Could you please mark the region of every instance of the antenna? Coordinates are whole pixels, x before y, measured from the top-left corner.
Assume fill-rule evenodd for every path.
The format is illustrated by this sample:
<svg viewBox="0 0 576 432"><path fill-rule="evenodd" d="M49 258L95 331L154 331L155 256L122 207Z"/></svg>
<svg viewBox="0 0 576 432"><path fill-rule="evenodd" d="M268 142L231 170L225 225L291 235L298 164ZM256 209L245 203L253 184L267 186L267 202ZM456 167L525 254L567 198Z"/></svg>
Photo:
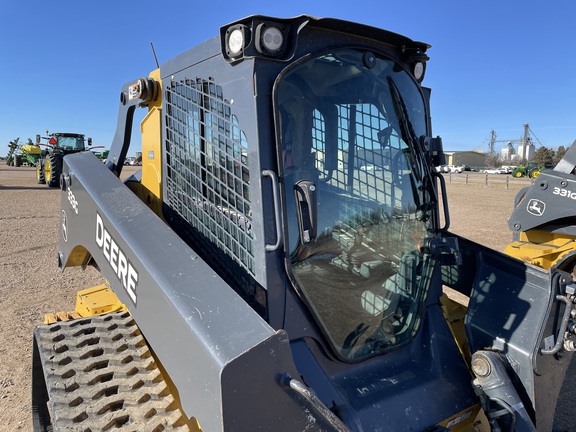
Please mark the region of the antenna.
<svg viewBox="0 0 576 432"><path fill-rule="evenodd" d="M157 68L159 68L159 65L157 57L155 51L154 47L152 42L150 43L151 47L154 57Z"/></svg>

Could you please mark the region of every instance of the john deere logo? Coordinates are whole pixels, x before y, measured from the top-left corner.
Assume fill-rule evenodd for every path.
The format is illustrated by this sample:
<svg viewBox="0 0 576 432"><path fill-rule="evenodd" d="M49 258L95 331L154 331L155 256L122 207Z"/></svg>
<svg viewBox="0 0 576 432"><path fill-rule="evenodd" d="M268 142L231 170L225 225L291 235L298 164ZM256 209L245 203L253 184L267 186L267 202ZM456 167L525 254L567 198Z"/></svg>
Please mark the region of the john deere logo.
<svg viewBox="0 0 576 432"><path fill-rule="evenodd" d="M543 215L545 211L546 205L543 201L536 199L531 199L528 203L527 207L527 211L531 214L537 216L541 216Z"/></svg>

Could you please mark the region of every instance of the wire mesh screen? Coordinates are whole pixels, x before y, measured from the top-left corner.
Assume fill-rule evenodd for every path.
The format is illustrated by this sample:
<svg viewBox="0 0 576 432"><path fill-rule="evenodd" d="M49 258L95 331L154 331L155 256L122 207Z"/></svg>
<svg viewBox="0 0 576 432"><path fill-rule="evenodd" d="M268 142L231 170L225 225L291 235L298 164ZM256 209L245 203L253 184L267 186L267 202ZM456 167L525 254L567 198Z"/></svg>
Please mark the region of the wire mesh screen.
<svg viewBox="0 0 576 432"><path fill-rule="evenodd" d="M247 141L229 102L224 97L222 87L209 80L197 78L173 82L165 88L165 137L167 170L165 179L166 189L165 203L193 228L200 240L208 244L212 258L218 260L224 254L238 264L250 274L254 276L254 262L251 223L251 211L249 191L249 172L247 164Z"/></svg>
<svg viewBox="0 0 576 432"><path fill-rule="evenodd" d="M404 157L398 157L396 166L394 166L394 156L401 156L402 151L406 146L392 128L383 114L370 104L358 104L354 105L337 105L337 130L335 131L337 151L331 151L326 148L327 138L326 121L318 110L314 110L312 138L317 168L325 178L324 187L342 193L340 211L343 216L357 213L359 202L355 197L392 208L401 209L403 191L400 183L392 178L392 170L396 170L397 177L407 171ZM337 155L334 161L324 160L331 153Z"/></svg>

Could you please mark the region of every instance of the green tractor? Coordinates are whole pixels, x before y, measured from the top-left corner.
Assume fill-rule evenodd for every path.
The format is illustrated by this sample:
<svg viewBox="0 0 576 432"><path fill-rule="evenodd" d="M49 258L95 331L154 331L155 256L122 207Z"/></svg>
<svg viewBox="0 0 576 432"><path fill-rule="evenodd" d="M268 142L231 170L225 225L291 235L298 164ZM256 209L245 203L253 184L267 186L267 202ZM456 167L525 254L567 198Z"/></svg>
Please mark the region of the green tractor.
<svg viewBox="0 0 576 432"><path fill-rule="evenodd" d="M545 166L541 166L535 162L529 162L525 165L518 166L513 169L512 173L511 173L513 177L518 178L527 177L535 179L539 176L541 172L547 168Z"/></svg>
<svg viewBox="0 0 576 432"><path fill-rule="evenodd" d="M63 160L64 156L69 154L87 151L88 149L85 144L85 138L83 134L69 133L53 133L46 137L42 137L42 139L48 140L48 143L43 145L47 146L46 150L42 151L42 155L37 161L36 166L37 182L40 184L45 184L49 187L55 187L60 185L60 176L62 172ZM41 139L40 135L36 135L36 143L39 144ZM92 139L88 137L87 142L89 147L92 143Z"/></svg>

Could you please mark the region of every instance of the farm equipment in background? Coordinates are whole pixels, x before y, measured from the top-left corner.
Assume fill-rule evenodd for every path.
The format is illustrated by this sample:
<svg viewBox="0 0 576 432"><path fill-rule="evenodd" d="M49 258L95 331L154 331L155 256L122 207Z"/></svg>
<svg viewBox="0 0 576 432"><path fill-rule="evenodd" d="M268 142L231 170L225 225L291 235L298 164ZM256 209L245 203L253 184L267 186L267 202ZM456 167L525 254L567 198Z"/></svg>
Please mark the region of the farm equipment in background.
<svg viewBox="0 0 576 432"><path fill-rule="evenodd" d="M35 166L38 160L41 156L41 150L39 146L34 144L30 138L26 145L19 145L19 138L14 139L16 140L10 142L8 146L10 148L6 158L6 163L10 166L18 167L24 165Z"/></svg>
<svg viewBox="0 0 576 432"><path fill-rule="evenodd" d="M345 21L304 16L288 19L252 16L222 27L219 35L163 64L160 68L121 87L117 130L105 165L87 151L65 157L63 168L58 266L95 266L107 280L106 284L79 292L75 311L53 315L34 330L32 380L33 423L36 431L76 428L83 430L271 430L278 431L467 430L522 431L551 430L558 396L574 347L574 326L568 325L574 312L573 255L562 257L562 265L541 269L451 233L445 181L433 168L445 164L440 138L432 136L429 106L430 89L422 87L429 45L387 31ZM129 147L134 110L139 107L149 110L142 123L142 169L123 182L119 179ZM470 298L466 308L444 294L444 285ZM360 169L372 165L383 169Z"/></svg>
<svg viewBox="0 0 576 432"><path fill-rule="evenodd" d="M92 151L93 154L99 159L103 162L105 162L107 159L109 152L109 150L103 150L105 151L96 152ZM93 149L97 148L99 147L93 147Z"/></svg>
<svg viewBox="0 0 576 432"><path fill-rule="evenodd" d="M14 166L17 162L15 155L16 156L18 149L18 144L19 138L16 138L14 141L10 141L8 145L9 149L9 150L5 159L7 165L10 166Z"/></svg>
<svg viewBox="0 0 576 432"><path fill-rule="evenodd" d="M40 135L36 135L36 144L46 146L46 149L42 151L42 155L38 159L36 163L36 175L38 184L45 184L50 187L55 187L60 185L60 176L62 172L63 158L67 155L90 150L85 143L85 136L82 134L57 132L59 133L52 133L47 137L42 137L42 139L47 140L47 144L40 144L41 139ZM88 146L92 146L92 139L88 137L87 142Z"/></svg>
<svg viewBox="0 0 576 432"><path fill-rule="evenodd" d="M535 162L527 162L527 164L518 166L513 169L511 173L513 177L518 178L527 177L537 179L543 170L544 171L547 167L542 166Z"/></svg>

